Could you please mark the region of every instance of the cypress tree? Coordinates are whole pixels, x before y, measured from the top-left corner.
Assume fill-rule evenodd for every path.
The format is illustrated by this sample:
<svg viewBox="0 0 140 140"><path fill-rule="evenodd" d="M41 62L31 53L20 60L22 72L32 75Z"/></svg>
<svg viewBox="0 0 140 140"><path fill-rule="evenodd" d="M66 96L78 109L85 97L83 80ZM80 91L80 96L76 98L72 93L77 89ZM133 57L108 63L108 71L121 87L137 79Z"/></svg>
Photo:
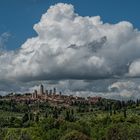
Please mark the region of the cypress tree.
<svg viewBox="0 0 140 140"><path fill-rule="evenodd" d="M123 111L124 115L124 118L128 117L127 116L127 112L125 111L127 111L125 107Z"/></svg>

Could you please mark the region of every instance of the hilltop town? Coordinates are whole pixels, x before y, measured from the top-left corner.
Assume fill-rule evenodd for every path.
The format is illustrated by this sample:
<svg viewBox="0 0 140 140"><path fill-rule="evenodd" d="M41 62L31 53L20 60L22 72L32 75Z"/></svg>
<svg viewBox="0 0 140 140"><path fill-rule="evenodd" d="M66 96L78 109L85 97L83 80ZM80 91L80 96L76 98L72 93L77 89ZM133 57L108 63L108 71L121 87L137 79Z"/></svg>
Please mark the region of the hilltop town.
<svg viewBox="0 0 140 140"><path fill-rule="evenodd" d="M62 92L57 91L56 88L55 88L48 90L44 89L44 85L43 87L42 83L39 87L39 89L34 90L33 93L17 94L12 93L2 97L1 100L12 100L18 102L28 102L32 103L40 101L38 102L48 102L53 105L59 105L70 106L77 103L88 104L86 105L90 104L94 104L101 100L101 97L95 96L97 97L87 97L87 98L76 96L70 95L66 95L62 94Z"/></svg>

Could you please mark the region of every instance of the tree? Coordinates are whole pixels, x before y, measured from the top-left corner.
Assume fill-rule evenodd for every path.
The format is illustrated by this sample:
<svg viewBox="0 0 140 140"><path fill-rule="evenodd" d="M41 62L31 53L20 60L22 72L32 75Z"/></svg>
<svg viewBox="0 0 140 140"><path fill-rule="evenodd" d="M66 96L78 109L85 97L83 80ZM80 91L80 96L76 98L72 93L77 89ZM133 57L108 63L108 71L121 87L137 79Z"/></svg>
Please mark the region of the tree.
<svg viewBox="0 0 140 140"><path fill-rule="evenodd" d="M65 120L69 121L70 119L70 113L67 109L66 113Z"/></svg>
<svg viewBox="0 0 140 140"><path fill-rule="evenodd" d="M124 118L128 117L127 116L126 110L127 112L126 106L123 110Z"/></svg>
<svg viewBox="0 0 140 140"><path fill-rule="evenodd" d="M109 108L110 116L112 116L112 105L110 103Z"/></svg>
<svg viewBox="0 0 140 140"><path fill-rule="evenodd" d="M48 112L46 110L45 114L45 118L49 117L48 116Z"/></svg>
<svg viewBox="0 0 140 140"><path fill-rule="evenodd" d="M22 119L23 124L24 123L28 121L29 120L29 116L28 113L25 113Z"/></svg>
<svg viewBox="0 0 140 140"><path fill-rule="evenodd" d="M39 114L37 113L35 117L35 122L39 122Z"/></svg>
<svg viewBox="0 0 140 140"><path fill-rule="evenodd" d="M53 110L53 118L57 119L58 118L58 114L56 106Z"/></svg>
<svg viewBox="0 0 140 140"><path fill-rule="evenodd" d="M136 102L136 106L139 106L139 100L137 98Z"/></svg>

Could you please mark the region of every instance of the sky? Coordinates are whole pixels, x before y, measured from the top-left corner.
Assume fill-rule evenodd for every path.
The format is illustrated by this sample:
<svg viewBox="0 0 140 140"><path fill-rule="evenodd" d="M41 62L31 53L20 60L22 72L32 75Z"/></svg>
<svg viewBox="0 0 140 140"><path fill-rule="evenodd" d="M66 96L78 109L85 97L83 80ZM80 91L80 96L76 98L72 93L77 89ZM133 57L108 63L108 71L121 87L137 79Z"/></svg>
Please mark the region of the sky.
<svg viewBox="0 0 140 140"><path fill-rule="evenodd" d="M139 0L119 0L115 1L111 0L103 1L105 0L60 0L11 0L1 0L0 3L0 81L0 94L3 95L12 92L31 92L39 86L42 82L46 88L51 88L55 87L59 90L66 94L72 94L82 96L101 96L109 98L122 99L135 99L140 97L140 79L139 81L140 73L140 33Z"/></svg>
<svg viewBox="0 0 140 140"><path fill-rule="evenodd" d="M130 21L134 26L135 28L139 28L140 30L140 19L139 14L140 10L139 9L140 1L138 0L86 0L82 0L82 2L79 0L11 0L1 0L0 3L0 34L4 33L2 32L7 32L11 34L7 43L6 47L9 51L10 50L16 49L20 47L22 43L24 43L29 37L36 36L36 32L32 29L33 25L39 21L42 14L46 12L50 5L52 5L61 2L73 4L75 6L75 10L79 15L84 16L95 16L99 15L101 16L103 21L105 22L114 23L124 20Z"/></svg>

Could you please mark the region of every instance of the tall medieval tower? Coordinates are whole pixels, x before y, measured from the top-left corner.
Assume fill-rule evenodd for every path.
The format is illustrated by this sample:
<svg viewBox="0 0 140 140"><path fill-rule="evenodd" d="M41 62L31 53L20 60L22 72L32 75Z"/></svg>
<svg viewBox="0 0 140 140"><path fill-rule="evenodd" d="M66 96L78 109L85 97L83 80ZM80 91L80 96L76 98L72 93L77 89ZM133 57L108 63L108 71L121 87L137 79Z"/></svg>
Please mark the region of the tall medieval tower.
<svg viewBox="0 0 140 140"><path fill-rule="evenodd" d="M42 84L40 86L40 93L39 91L40 95L42 95L44 94L44 88Z"/></svg>

